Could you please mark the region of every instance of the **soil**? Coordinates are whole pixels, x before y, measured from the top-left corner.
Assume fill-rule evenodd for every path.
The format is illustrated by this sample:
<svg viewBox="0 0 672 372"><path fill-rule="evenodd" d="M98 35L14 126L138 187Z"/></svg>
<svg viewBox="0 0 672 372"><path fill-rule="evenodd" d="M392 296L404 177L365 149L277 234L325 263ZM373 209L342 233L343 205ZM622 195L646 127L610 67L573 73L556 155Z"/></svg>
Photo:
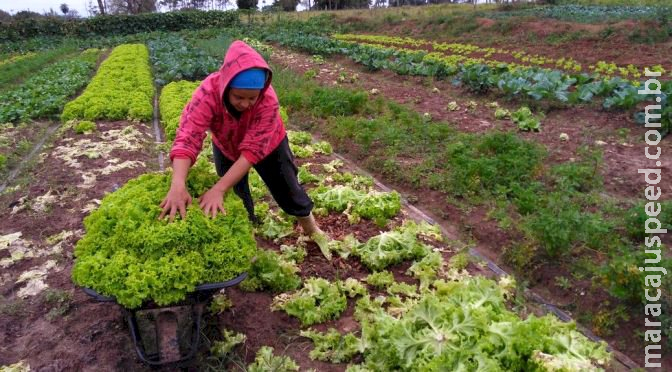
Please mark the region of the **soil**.
<svg viewBox="0 0 672 372"><path fill-rule="evenodd" d="M136 354L123 309L114 303L97 302L72 283L70 274L73 264L73 250L77 240L84 234L83 221L91 204L140 174L158 170L157 148L152 139L152 129L144 124L121 122L99 122L97 132L80 136L70 129L58 132L43 150L40 161L23 175L28 186L0 195L0 211L7 222L0 227L0 236L21 231L23 243L36 252L48 252L43 255L19 260L3 269L0 284L0 365L9 365L25 360L35 371L148 371L153 369L141 363ZM225 370L241 370L241 366L252 363L260 346L272 346L276 355L286 355L295 360L303 370L312 368L318 371L345 371L346 363L335 364L311 360L308 354L313 342L300 336L301 322L281 311L271 311L270 306L275 294L267 292L250 293L233 286L225 291L235 306L219 315L208 312L204 315L203 338L197 357L186 363L155 368L164 371L218 368ZM76 158L81 167L73 168L55 155L61 146L70 146L84 138L99 143L110 142L101 133L122 129L130 125L141 132L141 146L133 150L114 150L105 158L88 158L81 153ZM300 266L302 278L321 277L332 280L350 278L364 279L370 273L358 260L335 257L329 262L314 243L308 243L306 258ZM403 212L382 228L365 219L352 226L344 215L332 214L317 218L318 224L333 238L341 238L352 233L361 242L401 223L407 212ZM246 342L235 349L235 357L219 360L208 355L211 342L220 339L222 328L246 334ZM44 264L52 259L58 264L42 277L49 288L31 296L19 297L24 284L16 281L22 274ZM96 179L95 187L83 189L81 172L103 169L111 158L119 159L115 162L143 161L146 166L121 170ZM347 309L339 319L314 326L322 332L335 327L342 332L357 332L359 325L353 319L355 299L349 299ZM278 251L281 244L296 244L297 233L276 242L257 237L258 247ZM410 262L390 267L397 280L417 284L416 280L405 274ZM314 173L318 173L319 165L336 160L334 156L318 155L308 160L297 159L298 166L310 160ZM75 232L59 243L61 250L53 250L54 236L63 231ZM471 263L467 269L474 275L491 275L488 271ZM58 197L41 208L38 198L50 192ZM446 249L443 256L447 260L456 252ZM0 259L9 259L9 252L1 250ZM341 171L355 170L346 164ZM54 300L55 295L67 298L62 301ZM443 246L436 242L426 242L434 246Z"/></svg>
<svg viewBox="0 0 672 372"><path fill-rule="evenodd" d="M33 251L47 250L55 244L46 239L64 231L76 232L74 236L67 238L60 243L62 251L39 257L23 259L3 269L0 306L0 365L9 365L25 359L35 371L56 371L145 370L137 361L126 329L122 312L118 306L97 303L73 285L70 276L73 260L72 252L77 239L82 236L83 218L89 213L81 211L93 200L98 200L130 179L157 168L151 128L145 125L125 122L98 122L98 131L87 135L76 135L72 129L56 135L51 146L43 150L40 162L24 172L29 185L0 196L0 212L3 216L0 235L22 232L21 238L30 243ZM98 134L115 129L133 126L141 132L142 147L135 151L113 150L107 158L89 159L82 156L77 158L85 171L105 168L108 159L142 161L147 166L120 170L111 174L98 176L94 188L81 188L82 180L75 169L68 167L63 160L52 155L55 147L72 144L66 140L87 138L97 142L104 142ZM17 295L23 284L14 282L23 272L40 266L48 260L55 260L58 265L43 278L49 289L39 294L22 299ZM57 305L48 300L48 293L70 295L72 300L66 301L64 315L47 316ZM57 197L55 201L35 211L37 198L50 192ZM6 258L4 249L0 258Z"/></svg>
<svg viewBox="0 0 672 372"><path fill-rule="evenodd" d="M0 156L4 156L6 159L4 166L0 164L0 184L4 184L9 174L9 170L15 168L24 156L28 154L35 145L34 141L38 141L51 123L42 121L33 123L14 126L12 125L3 125L0 129Z"/></svg>
<svg viewBox="0 0 672 372"><path fill-rule="evenodd" d="M342 56L330 57L325 64L314 64L309 55L290 51L275 44L272 62L300 74L310 70L319 71L315 78L318 83L329 86L341 85L348 88L370 91L375 88L384 97L402 104L419 113L429 113L433 121L444 122L463 132L484 133L494 129L519 132L508 120L494 120L494 109L487 108L486 104L495 100L504 108L514 111L519 107L492 94L486 97L473 95L447 82L420 77L402 76L387 70L369 73L361 66ZM585 146L601 151L604 157L600 172L604 182L604 192L618 200L643 199L644 182L636 170L655 166L644 157L644 128L637 126L629 113L606 111L593 105L564 107L543 107L547 112L542 122L542 132L519 133L521 137L542 145L549 151L545 167L579 158L577 154L579 148ZM471 207L466 211L447 202L444 193L408 185L386 176L378 170L368 168L374 175L414 201L414 205L423 210L432 218L463 241L475 238L477 250L509 272L514 272L503 260L503 248L520 239L514 232L500 228L497 222L488 217L489 206ZM558 265L542 265L535 270L536 280L530 283L530 289L541 294L550 302L574 315L583 314L598 314L601 310L612 309L620 304L603 290L595 291L588 279L572 282L570 291L557 287L556 276L570 277L566 263ZM642 329L643 322L638 318L627 321L618 321L613 333L601 335L616 348L641 364L643 346L634 329ZM355 144L336 144L337 151L356 163L366 156ZM672 198L672 180L668 178L660 183L665 199ZM663 174L672 170L672 158L667 157L661 164ZM340 74L358 77L352 82L340 83L336 80ZM672 142L663 140L659 145L664 153L672 152ZM450 112L446 107L450 101L458 102L459 110ZM672 359L668 355L664 362L668 369L672 369ZM477 109L466 109L469 101L477 102ZM560 141L561 133L567 134L570 140ZM597 254L592 260L599 262L604 258ZM668 235L665 239L670 244L671 239Z"/></svg>
<svg viewBox="0 0 672 372"><path fill-rule="evenodd" d="M567 58L569 51L573 59L585 66L594 64L601 60L623 66L630 64L637 66L651 66L662 64L668 71L672 71L669 56L672 51L672 40L654 44L634 43L628 39L628 35L635 30L651 29L651 25L644 21L625 21L609 24L586 24L547 19L540 21L519 19L510 32L503 32L496 27L500 21L480 17L477 21L480 28L458 37L442 36L441 32L419 27L416 21L405 21L392 27L380 29L379 33L391 36L406 35L441 42L453 43L457 42L474 44L483 47L499 48L514 51L524 51L532 55L538 55L555 58ZM556 36L560 40L564 37L572 40L554 43L548 41L549 36ZM608 36L603 36L607 29L611 31Z"/></svg>

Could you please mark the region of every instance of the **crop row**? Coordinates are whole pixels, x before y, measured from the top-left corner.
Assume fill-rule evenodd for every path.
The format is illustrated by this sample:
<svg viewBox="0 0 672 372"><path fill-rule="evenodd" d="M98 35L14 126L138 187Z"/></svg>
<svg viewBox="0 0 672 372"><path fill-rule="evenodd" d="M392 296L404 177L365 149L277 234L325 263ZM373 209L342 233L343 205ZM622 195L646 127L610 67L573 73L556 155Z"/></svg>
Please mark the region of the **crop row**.
<svg viewBox="0 0 672 372"><path fill-rule="evenodd" d="M569 4L565 5L542 7L537 7L529 9L507 12L493 12L487 16L491 18L499 18L515 16L526 16L551 18L566 21L588 23L593 23L631 19L655 19L664 17L669 15L672 9L668 7L660 6L625 6L611 5L607 6L593 5L581 5Z"/></svg>
<svg viewBox="0 0 672 372"><path fill-rule="evenodd" d="M106 61L102 63L96 75L83 93L76 99L66 105L61 116L62 121L78 118L90 120L101 119L115 120L134 119L144 121L151 120L153 111L152 104L154 89L148 59L149 55L146 46L139 44L127 44L116 47Z"/></svg>
<svg viewBox="0 0 672 372"><path fill-rule="evenodd" d="M90 49L83 52L77 57L59 62L42 70L25 81L21 86L0 95L0 123L14 122L36 118L42 118L57 115L64 107L68 99L88 82L100 55L101 51L96 49Z"/></svg>
<svg viewBox="0 0 672 372"><path fill-rule="evenodd" d="M517 63L505 63L518 68L523 68L532 66L559 69L572 73L576 73L588 70L592 73L596 73L604 77L612 77L617 75L623 78L640 79L644 74L646 69L664 74L668 71L661 65L643 67L639 68L633 65L621 66L604 61L598 61L594 65L590 65L586 68L570 57L565 57L557 59L533 54L529 54L523 51L515 51L498 48L483 48L472 44L450 43L440 43L419 39L394 37L381 35L337 34L332 37L339 40L362 43L377 46L412 46L421 50L440 52L450 52L446 55L439 54L435 56L450 58L457 55L465 57L461 61L472 63L488 64L494 66L505 62L495 56L499 55L515 59Z"/></svg>
<svg viewBox="0 0 672 372"><path fill-rule="evenodd" d="M638 94L638 84L616 77L610 79L588 74L566 74L560 71L537 68L514 68L505 64L490 65L486 64L462 62L461 58L441 57L423 51L407 50L349 43L324 37L285 32L280 32L265 36L267 39L314 54L344 54L371 70L387 69L403 75L433 76L438 78L455 77L455 83L462 84L474 93L485 93L494 89L507 98L518 98L524 100L553 101L565 104L578 104L594 102L598 98L602 98L603 108L633 109L640 102L660 98L665 111L661 113L664 130L669 131L672 118L672 109L667 104L668 98L672 92L672 80L663 83L661 96L657 97ZM640 113L635 116L641 122L644 116Z"/></svg>
<svg viewBox="0 0 672 372"><path fill-rule="evenodd" d="M181 115L184 108L191 98L194 91L201 82L179 81L173 82L167 85L162 89L159 104L161 119L167 141L172 142L175 138L176 132L179 125Z"/></svg>
<svg viewBox="0 0 672 372"><path fill-rule="evenodd" d="M20 79L24 79L44 67L59 60L68 55L76 53L77 49L74 44L65 44L57 48L35 53L31 52L8 59L0 62L0 86L7 87ZM6 89L0 88L1 91Z"/></svg>
<svg viewBox="0 0 672 372"><path fill-rule="evenodd" d="M188 43L184 38L174 34L162 34L157 37L149 40L147 44L150 52L150 60L154 70L155 76L155 84L162 86L172 81L181 80L195 80L202 79L210 73L216 71L219 67L221 62L215 58L207 55L201 50Z"/></svg>
<svg viewBox="0 0 672 372"><path fill-rule="evenodd" d="M22 54L18 54L7 56L4 58L0 59L0 66L2 66L10 63L14 63L31 57L35 55L37 53L33 52L29 52Z"/></svg>
<svg viewBox="0 0 672 372"><path fill-rule="evenodd" d="M628 269L644 258L637 246L645 239L642 233L628 227L625 232L618 226L636 226L646 219L641 203L634 201L622 206L615 206L611 200L602 196L602 179L596 164L601 162L601 154L584 149L576 161L544 167L548 155L542 147L510 133L495 132L478 135L459 133L444 123L438 123L391 103L382 104L377 100L369 100L365 92L317 87L310 81L288 78L279 73L274 82L282 104L291 113L311 114L322 120L314 128L335 144L338 150L358 159L368 169L421 192L430 189L443 193L448 199L479 203L489 201L504 208L493 213L503 226L507 225L522 238L503 248L505 262L517 269L529 273L529 269L549 260L570 259L570 252L584 252L588 257L598 251L601 258L600 265L584 267L586 274L600 281L600 287L620 299L636 303L642 300L642 279ZM663 217L665 225L672 226L672 213Z"/></svg>

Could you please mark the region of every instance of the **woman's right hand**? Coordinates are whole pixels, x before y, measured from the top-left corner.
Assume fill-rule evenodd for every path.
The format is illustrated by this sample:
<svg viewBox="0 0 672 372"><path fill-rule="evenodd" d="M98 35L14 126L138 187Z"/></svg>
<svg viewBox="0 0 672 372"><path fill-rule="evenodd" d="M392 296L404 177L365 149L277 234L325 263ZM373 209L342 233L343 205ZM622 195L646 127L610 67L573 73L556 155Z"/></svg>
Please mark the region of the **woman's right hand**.
<svg viewBox="0 0 672 372"><path fill-rule="evenodd" d="M177 211L179 210L182 219L186 219L186 207L192 203L192 198L189 194L184 184L180 185L172 185L164 200L160 204L162 211L159 216L159 220L163 219L167 214L169 217L169 222L173 222Z"/></svg>

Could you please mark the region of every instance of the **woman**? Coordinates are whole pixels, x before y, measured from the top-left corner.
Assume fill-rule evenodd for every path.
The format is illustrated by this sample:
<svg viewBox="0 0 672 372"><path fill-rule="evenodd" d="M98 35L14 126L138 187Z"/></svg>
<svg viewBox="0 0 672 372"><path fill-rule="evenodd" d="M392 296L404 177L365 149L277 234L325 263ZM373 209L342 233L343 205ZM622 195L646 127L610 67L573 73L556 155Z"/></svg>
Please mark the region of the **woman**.
<svg viewBox="0 0 672 372"><path fill-rule="evenodd" d="M236 194L242 199L251 220L256 221L247 175L253 166L264 181L278 205L288 214L296 216L305 234L311 237L317 233L322 234L312 214L313 203L297 180L297 171L279 112L279 102L271 84L272 73L266 62L253 48L241 41L236 41L231 44L219 71L209 75L200 85L183 111L176 137L170 153L173 169L171 187L167 195L160 205L162 211L160 219L167 215L172 223L177 212L185 219L186 207L192 201L185 184L189 168L195 163L208 129L212 132L214 161L220 180L199 199L199 204L205 214L214 218L218 212L224 213L223 198L226 191L233 187Z"/></svg>

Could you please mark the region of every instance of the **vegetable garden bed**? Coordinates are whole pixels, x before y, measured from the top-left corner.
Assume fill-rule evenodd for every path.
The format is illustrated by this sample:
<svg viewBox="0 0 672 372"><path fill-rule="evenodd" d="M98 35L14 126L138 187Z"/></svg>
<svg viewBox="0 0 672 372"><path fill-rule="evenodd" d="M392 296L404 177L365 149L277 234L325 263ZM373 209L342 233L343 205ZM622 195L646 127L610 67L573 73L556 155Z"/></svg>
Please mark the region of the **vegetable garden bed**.
<svg viewBox="0 0 672 372"><path fill-rule="evenodd" d="M313 143L310 134L290 132L290 141L300 167L299 177L315 201L317 220L331 238L316 245L296 233L293 219L277 210L257 176L251 176L256 212L262 223L255 228L256 257L241 288L228 289L213 299L202 331L205 340L194 363L197 368L267 370L272 365L283 365L284 370L313 369L321 371L424 370L447 366L451 369L532 370L561 365L574 370L590 370L610 359L602 346L588 342L573 326L539 314L535 305L527 307L511 278L497 278L466 252L471 247L456 228L445 241L434 227L412 222L397 193L381 193L370 178L358 174L331 154L331 143ZM159 246L134 233L138 223L165 223L153 220L165 175L151 174L130 180L158 169L156 154L163 147L152 143L151 129L143 122L67 121L24 178L26 185L0 193L0 210L10 223L0 229L0 264L4 265L0 283L0 330L7 343L0 352L0 365L12 364L25 358L32 368L81 369L95 364L96 368L144 370L136 359L119 309L94 303L71 284L71 270L75 281L116 297L127 307L136 307L148 299L169 306L198 285L200 269L161 256ZM318 79L334 85L361 85L366 91L295 86L289 80L302 78L282 72L273 76L291 126L315 130L389 180L419 204L454 214L448 221L477 225L471 236L497 244L505 218L501 204L489 204L496 190L520 205L519 190L500 191L499 184L477 176L481 166L501 174L499 152L490 153L495 163L476 163L496 145L520 157L508 165L505 186L515 188L514 178L530 181L539 174L544 156L537 146L527 142L535 133L517 137L505 131L478 136L438 126L435 119L448 113L493 123L485 102L456 102L457 109L419 115L384 100L369 99L376 94L405 94L403 84L367 85L385 80L357 73L351 66L337 71L305 55L305 64L292 66L316 68ZM148 119L151 81L164 86L160 105L166 138L173 132L180 110L197 83L168 83L183 76L201 77L206 70L178 72L154 64L156 76L149 75L148 56L163 53L179 59L206 58L205 54L181 55L156 39L149 50L140 45L117 47L82 96L66 106L63 119ZM448 146L445 159L458 159L464 177L455 176L412 155ZM445 189L436 189L445 180L455 200L464 199L463 208L476 198L493 209L487 212L480 204L468 211L446 206ZM229 207L230 215L211 222L194 219L195 206L188 218L204 226L245 217L241 208ZM177 269L165 273L142 266L143 259L171 261ZM105 244L112 221L129 230L115 238L120 247ZM125 83L142 89L130 100L121 92L107 95ZM542 171L563 182L576 177L563 168ZM403 136L396 132L400 122L411 138L422 138L406 149ZM405 177L422 174L432 170L420 189ZM139 248L141 253L128 253L109 253L118 248ZM143 182L155 189L156 196L143 195ZM592 232L578 238L587 245L594 243ZM102 272L111 263L120 265L118 272ZM216 260L226 256L210 250L206 257ZM120 213L109 205L129 203ZM100 102L110 102L114 112L106 112ZM597 212L588 204L585 219ZM175 252L190 254L187 247L179 246ZM562 158L572 151L551 154ZM133 194L126 187L140 186Z"/></svg>

